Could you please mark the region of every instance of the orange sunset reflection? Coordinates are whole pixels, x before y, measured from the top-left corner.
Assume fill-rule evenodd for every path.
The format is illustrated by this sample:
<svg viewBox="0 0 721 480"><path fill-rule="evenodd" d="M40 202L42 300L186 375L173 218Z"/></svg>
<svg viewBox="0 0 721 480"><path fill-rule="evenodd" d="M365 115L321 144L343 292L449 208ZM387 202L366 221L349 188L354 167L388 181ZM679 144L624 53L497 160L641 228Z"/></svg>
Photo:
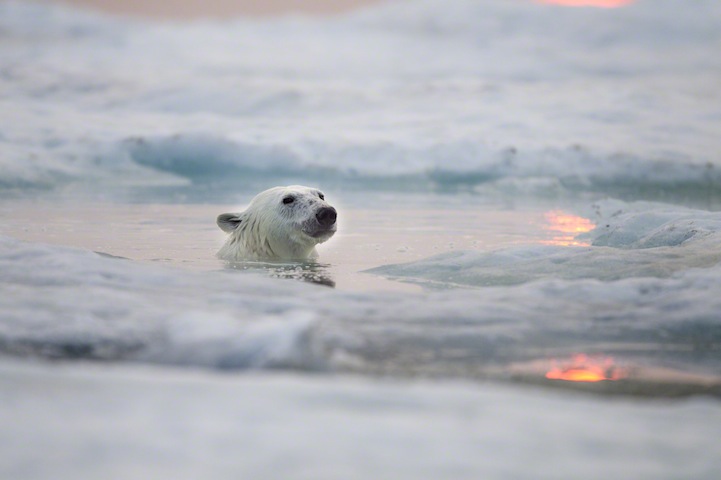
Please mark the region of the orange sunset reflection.
<svg viewBox="0 0 721 480"><path fill-rule="evenodd" d="M635 0L536 0L540 3L571 7L586 7L609 8L619 8L631 4Z"/></svg>
<svg viewBox="0 0 721 480"><path fill-rule="evenodd" d="M591 358L584 354L578 354L573 356L571 360L566 362L562 362L554 361L552 366L545 375L547 379L580 382L595 382L611 380L618 380L626 376L625 371L614 364L613 358L609 357Z"/></svg>
<svg viewBox="0 0 721 480"><path fill-rule="evenodd" d="M551 239L540 242L547 245L568 246L589 246L590 243L575 239L578 234L588 232L594 229L595 225L591 220L564 212L560 210L554 210L545 213L544 216L546 223L545 230L554 234Z"/></svg>

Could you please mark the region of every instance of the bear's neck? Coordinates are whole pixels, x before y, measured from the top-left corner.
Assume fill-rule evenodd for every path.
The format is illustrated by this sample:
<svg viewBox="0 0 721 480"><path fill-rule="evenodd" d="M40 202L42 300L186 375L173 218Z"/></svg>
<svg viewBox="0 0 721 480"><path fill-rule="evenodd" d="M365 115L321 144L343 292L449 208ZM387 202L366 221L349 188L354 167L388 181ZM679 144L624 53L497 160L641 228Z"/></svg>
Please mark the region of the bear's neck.
<svg viewBox="0 0 721 480"><path fill-rule="evenodd" d="M290 236L275 239L270 235L265 235L251 223L243 224L235 231L231 233L225 244L218 253L218 257L229 260L305 260L317 258L317 253L315 249L315 244L309 244L301 239Z"/></svg>

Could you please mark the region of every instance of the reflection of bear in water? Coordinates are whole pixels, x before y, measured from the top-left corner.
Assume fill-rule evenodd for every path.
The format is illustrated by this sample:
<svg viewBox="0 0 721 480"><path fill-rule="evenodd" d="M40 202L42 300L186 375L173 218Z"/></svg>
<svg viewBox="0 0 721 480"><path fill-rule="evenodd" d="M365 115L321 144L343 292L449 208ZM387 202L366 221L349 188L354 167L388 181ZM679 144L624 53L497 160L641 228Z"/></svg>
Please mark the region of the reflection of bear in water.
<svg viewBox="0 0 721 480"><path fill-rule="evenodd" d="M230 261L239 260L304 260L318 257L314 246L331 238L336 230L336 210L326 202L323 193L316 189L302 186L290 186L286 187L275 187L260 193L251 202L247 209L241 213L228 213L219 215L217 219L218 226L230 235L218 254L219 258Z"/></svg>

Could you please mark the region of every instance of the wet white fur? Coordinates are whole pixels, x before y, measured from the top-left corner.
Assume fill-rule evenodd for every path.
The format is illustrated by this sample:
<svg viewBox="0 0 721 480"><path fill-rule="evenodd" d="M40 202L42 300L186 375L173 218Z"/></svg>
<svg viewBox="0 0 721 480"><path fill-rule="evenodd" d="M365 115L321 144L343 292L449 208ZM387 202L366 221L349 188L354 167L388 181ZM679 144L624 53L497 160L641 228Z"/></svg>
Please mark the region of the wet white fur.
<svg viewBox="0 0 721 480"><path fill-rule="evenodd" d="M245 212L234 214L223 214L218 217L218 226L229 234L226 242L216 255L220 258L229 261L252 260L304 260L318 257L314 246L327 240L335 233L336 225L316 236L312 236L312 229L316 227L315 216L319 209L331 206L319 197L321 193L318 189L295 185L284 187L275 187L259 193L250 203ZM295 199L292 205L283 204L283 198L291 196Z"/></svg>

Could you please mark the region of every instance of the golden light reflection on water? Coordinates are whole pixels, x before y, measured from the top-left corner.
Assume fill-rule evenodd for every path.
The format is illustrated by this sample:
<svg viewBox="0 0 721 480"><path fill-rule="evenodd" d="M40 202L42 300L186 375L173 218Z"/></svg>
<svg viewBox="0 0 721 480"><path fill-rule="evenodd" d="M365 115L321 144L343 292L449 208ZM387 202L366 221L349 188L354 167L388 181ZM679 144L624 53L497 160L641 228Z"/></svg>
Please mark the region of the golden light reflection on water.
<svg viewBox="0 0 721 480"><path fill-rule="evenodd" d="M580 382L595 382L611 380L618 380L624 378L626 375L625 371L614 364L613 358L609 357L602 357L592 358L584 354L578 354L573 356L570 361L562 362L554 360L552 365L545 375L547 379Z"/></svg>
<svg viewBox="0 0 721 480"><path fill-rule="evenodd" d="M617 8L626 6L632 3L635 0L536 0L541 3L572 7L586 7L609 8Z"/></svg>
<svg viewBox="0 0 721 480"><path fill-rule="evenodd" d="M590 246L589 242L576 239L579 234L589 232L595 228L595 224L589 219L575 215L570 214L560 210L552 210L544 214L546 224L544 229L553 234L552 238L540 242L547 245L568 246Z"/></svg>

